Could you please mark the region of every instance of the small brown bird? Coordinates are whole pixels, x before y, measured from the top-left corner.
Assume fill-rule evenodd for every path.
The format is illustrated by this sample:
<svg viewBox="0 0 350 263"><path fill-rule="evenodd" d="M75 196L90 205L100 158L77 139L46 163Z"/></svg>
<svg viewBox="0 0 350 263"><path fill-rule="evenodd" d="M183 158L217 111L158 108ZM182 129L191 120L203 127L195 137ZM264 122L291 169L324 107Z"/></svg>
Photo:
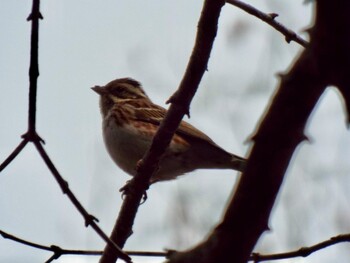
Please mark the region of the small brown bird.
<svg viewBox="0 0 350 263"><path fill-rule="evenodd" d="M136 164L142 158L149 147L158 128L166 113L165 109L153 103L142 88L140 83L130 78L115 79L104 86L96 86L91 88L100 95L100 107L103 120L103 136L106 147L111 157L118 166L130 175L134 176L136 173ZM161 181L174 179L178 176L197 169L232 169L241 171L245 168L246 160L223 149L202 132L183 120L175 133L168 148L162 157L159 164L159 169L151 179L151 183Z"/></svg>

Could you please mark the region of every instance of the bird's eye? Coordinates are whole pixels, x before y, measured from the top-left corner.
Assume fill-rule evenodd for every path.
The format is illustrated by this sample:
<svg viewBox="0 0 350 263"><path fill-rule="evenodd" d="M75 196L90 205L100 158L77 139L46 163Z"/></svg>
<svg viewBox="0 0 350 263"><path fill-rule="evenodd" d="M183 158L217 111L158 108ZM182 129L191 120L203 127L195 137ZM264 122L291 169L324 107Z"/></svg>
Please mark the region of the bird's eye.
<svg viewBox="0 0 350 263"><path fill-rule="evenodd" d="M111 90L111 94L120 97L123 92L121 91L123 91L120 87L116 87Z"/></svg>

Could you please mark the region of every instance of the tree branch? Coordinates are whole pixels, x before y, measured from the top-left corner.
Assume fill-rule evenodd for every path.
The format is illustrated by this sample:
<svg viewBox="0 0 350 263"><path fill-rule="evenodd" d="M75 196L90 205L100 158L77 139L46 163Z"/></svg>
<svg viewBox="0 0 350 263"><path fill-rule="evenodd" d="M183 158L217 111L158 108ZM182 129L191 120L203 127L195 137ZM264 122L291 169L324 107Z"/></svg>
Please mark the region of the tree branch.
<svg viewBox="0 0 350 263"><path fill-rule="evenodd" d="M155 171L160 158L165 151L169 144L173 135L181 121L184 115L189 113L189 106L204 73L207 68L209 58L212 47L217 31L217 25L221 9L224 4L224 0L205 0L204 5L199 22L195 45L193 50L184 76L177 91L169 100L171 105L164 120L160 126L149 150L145 155L137 170L137 174L132 181L130 188L131 188L124 201L114 228L111 235L111 239L117 243L120 247L123 247L127 239L131 234L134 221L141 199L148 187L150 178ZM101 263L114 262L117 258L108 245L107 245L100 261Z"/></svg>
<svg viewBox="0 0 350 263"><path fill-rule="evenodd" d="M249 257L249 261L260 262L270 260L278 260L291 258L298 257L306 257L320 250L339 243L346 242L350 242L350 234L340 234L342 235L334 236L329 239L308 247L303 247L299 249L293 251L281 253L270 254L266 254L254 253ZM65 249L60 247L56 245L47 246L25 240L0 230L0 234L3 238L12 240L13 241L34 248L49 251L54 253L46 262L50 262L58 258L63 255L80 255L97 256L102 255L103 251L95 250L79 250ZM176 251L160 252L138 251L126 251L124 252L131 256L156 257L169 257Z"/></svg>
<svg viewBox="0 0 350 263"><path fill-rule="evenodd" d="M103 253L100 251L93 251L79 250L63 249L55 245L47 246L36 243L19 238L13 235L7 233L1 230L0 229L0 234L3 238L12 240L18 243L20 243L24 245L38 249L43 250L49 251L55 253L45 262L50 262L58 258L63 255L100 255Z"/></svg>
<svg viewBox="0 0 350 263"><path fill-rule="evenodd" d="M28 126L28 131L35 132L36 118L36 105L37 85L37 81L39 74L38 51L39 29L39 19L43 18L40 12L40 0L33 0L32 11L30 15L28 16L27 21L32 21L31 42L30 60L29 77L30 82L29 91L29 103Z"/></svg>
<svg viewBox="0 0 350 263"><path fill-rule="evenodd" d="M308 43L308 42L303 39L299 36L293 31L287 28L282 24L276 21L275 18L279 15L275 13L271 13L267 14L263 12L248 4L238 0L226 0L226 2L237 7L258 18L265 22L274 28L285 36L285 40L289 43L292 41L294 41L304 47L307 47Z"/></svg>
<svg viewBox="0 0 350 263"><path fill-rule="evenodd" d="M118 255L122 259L127 262L131 262L131 258L122 251L117 244L110 239L108 237L100 228L95 221L98 221L97 218L87 212L85 208L81 204L70 189L68 185L68 182L64 180L56 168L39 141L37 139L34 143L40 155L61 188L64 194L66 194L72 203L77 209L84 218L86 227L91 226L100 237L110 246L112 251Z"/></svg>
<svg viewBox="0 0 350 263"><path fill-rule="evenodd" d="M12 240L12 241L31 247L42 250L53 252L53 255L45 262L50 262L56 259L57 259L63 255L80 255L97 256L102 255L103 251L97 250L81 250L65 249L60 247L56 245L47 246L36 243L29 241L23 239L15 236L4 231L0 230L0 234L3 238ZM167 253L163 252L157 252L137 251L127 251L129 252L124 252L131 256L144 256L161 257L165 257Z"/></svg>

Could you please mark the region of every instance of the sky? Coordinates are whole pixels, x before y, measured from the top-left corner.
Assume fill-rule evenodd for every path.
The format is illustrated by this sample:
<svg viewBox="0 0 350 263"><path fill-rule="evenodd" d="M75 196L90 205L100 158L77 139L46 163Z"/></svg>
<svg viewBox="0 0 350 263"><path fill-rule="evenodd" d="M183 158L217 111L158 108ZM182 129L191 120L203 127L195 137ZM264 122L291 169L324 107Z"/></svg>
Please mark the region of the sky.
<svg viewBox="0 0 350 263"><path fill-rule="evenodd" d="M60 1L47 0L41 2L41 11L44 19L40 21L39 52L40 74L38 82L37 115L37 132L46 141L45 148L57 168L86 209L100 220L99 224L106 233L110 233L122 202L119 190L129 178L111 160L104 147L101 134L101 118L98 106L98 97L89 87L103 85L116 78L132 77L140 81L154 102L166 107L165 102L176 89L183 75L194 43L196 28L203 1L180 0L175 2L155 0L141 1L130 0L126 1L107 0L102 3L90 0ZM278 84L277 74L288 70L302 49L297 43L286 43L283 36L259 20L226 3L220 18L219 29L206 73L191 106L191 123L203 131L225 149L245 157L251 146L249 138L255 130ZM336 89L328 88L309 122L306 133L310 139L297 149L270 219L270 231L263 235L254 251L262 253L282 252L314 244L338 234L350 232L348 206L350 194L347 190L350 167L348 160L350 140L340 97ZM22 238L43 244L75 249L102 249L105 245L92 229L86 229L82 218L62 192L32 145L28 145L23 151L0 175L0 229ZM184 176L175 181L156 184L149 189L147 202L142 205L136 219L133 236L127 242L125 249L160 251L165 248L184 249L199 243L220 220L238 177L235 172L223 170L200 170ZM30 26L26 19L31 9L31 1L2 1L0 11L1 48L0 53L0 85L2 92L0 99L0 163L17 146L27 127ZM299 1L283 2L272 0L248 2L256 7L269 13L279 13L278 20L307 39L304 30L311 26L313 6ZM50 254L0 238L0 262L43 262L49 258ZM282 262L346 262L350 256L346 245L338 245L303 259L291 259ZM57 262L97 262L96 258L81 256L63 256ZM161 262L160 259L135 258L134 262Z"/></svg>

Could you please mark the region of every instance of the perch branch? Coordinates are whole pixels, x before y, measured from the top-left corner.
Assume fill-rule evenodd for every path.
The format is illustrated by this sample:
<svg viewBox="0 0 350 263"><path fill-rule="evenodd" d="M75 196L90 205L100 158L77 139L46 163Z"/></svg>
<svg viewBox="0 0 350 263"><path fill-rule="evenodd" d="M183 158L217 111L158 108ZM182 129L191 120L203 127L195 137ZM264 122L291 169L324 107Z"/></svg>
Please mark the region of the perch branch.
<svg viewBox="0 0 350 263"><path fill-rule="evenodd" d="M149 180L156 169L160 158L168 146L174 133L181 121L184 115L189 113L189 106L204 73L207 68L209 58L212 47L217 31L217 25L221 9L224 4L224 0L205 0L200 19L198 23L198 29L195 43L186 71L178 89L169 100L171 105L164 120L160 126L153 140L150 148L145 155L140 165L137 170L137 174L132 181L131 188L124 201L114 228L111 235L111 239L117 243L120 247L123 247L127 239L132 234L132 228L137 211L142 197L149 185ZM108 244L100 261L101 263L114 262L117 258L115 254L110 249Z"/></svg>

